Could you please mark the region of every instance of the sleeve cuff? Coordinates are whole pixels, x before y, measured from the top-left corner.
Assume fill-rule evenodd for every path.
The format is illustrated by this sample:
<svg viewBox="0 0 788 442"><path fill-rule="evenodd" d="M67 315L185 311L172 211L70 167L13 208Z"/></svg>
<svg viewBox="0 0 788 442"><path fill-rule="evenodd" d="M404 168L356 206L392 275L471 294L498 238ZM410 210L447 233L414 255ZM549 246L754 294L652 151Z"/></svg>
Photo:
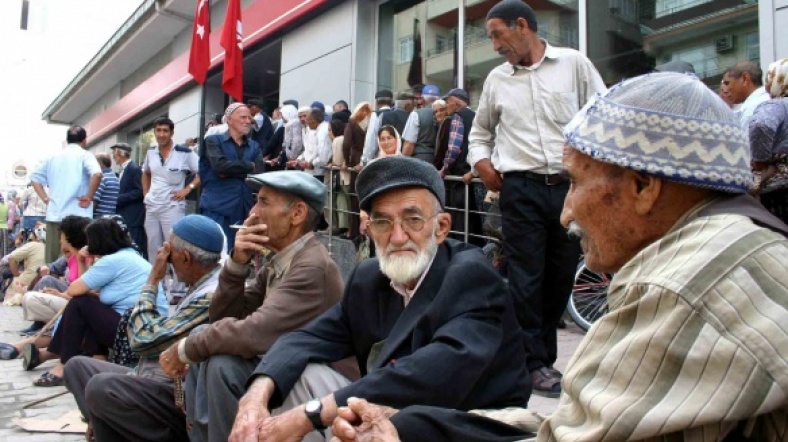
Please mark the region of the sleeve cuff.
<svg viewBox="0 0 788 442"><path fill-rule="evenodd" d="M224 267L229 273L240 276L247 276L250 270L251 263L242 264L235 262L232 258L232 256L228 256L228 257L225 261Z"/></svg>
<svg viewBox="0 0 788 442"><path fill-rule="evenodd" d="M178 351L178 356L180 361L185 364L195 364L195 362L190 360L187 355L186 352L186 343L187 339L185 338L179 341L177 349Z"/></svg>

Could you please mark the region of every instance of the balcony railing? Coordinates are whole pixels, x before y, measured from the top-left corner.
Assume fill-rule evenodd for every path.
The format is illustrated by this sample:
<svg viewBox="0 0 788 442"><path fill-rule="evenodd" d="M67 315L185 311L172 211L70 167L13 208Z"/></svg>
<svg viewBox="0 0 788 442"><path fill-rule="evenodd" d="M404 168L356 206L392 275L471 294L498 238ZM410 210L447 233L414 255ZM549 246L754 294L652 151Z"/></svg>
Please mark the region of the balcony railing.
<svg viewBox="0 0 788 442"><path fill-rule="evenodd" d="M472 26L465 26L464 47L467 48L488 42L487 32L486 29ZM538 33L540 37L546 40L552 45L567 47L577 47L577 34L562 36L540 30ZM445 45L439 48L432 48L427 51L427 58L437 56L454 51L455 41L454 36L458 28L451 28L449 36L445 41Z"/></svg>

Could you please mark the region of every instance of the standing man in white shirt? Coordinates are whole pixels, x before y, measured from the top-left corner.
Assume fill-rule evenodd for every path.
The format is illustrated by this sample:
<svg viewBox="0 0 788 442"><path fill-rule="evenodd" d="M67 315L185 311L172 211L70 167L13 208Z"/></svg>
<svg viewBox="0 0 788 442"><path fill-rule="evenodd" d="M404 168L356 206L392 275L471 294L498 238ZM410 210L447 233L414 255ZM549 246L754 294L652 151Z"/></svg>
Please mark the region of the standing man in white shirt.
<svg viewBox="0 0 788 442"><path fill-rule="evenodd" d="M47 237L55 239L46 242L45 262L54 262L60 254L59 231L60 222L65 216L72 215L93 218L93 197L100 184L102 175L101 169L94 155L87 151L86 130L79 126L71 126L67 132L67 145L65 149L42 162L31 176L32 185L38 195L47 206L46 219ZM49 195L43 187L48 185Z"/></svg>
<svg viewBox="0 0 788 442"><path fill-rule="evenodd" d="M538 36L536 16L532 8L520 0L504 0L494 6L487 15L486 28L494 50L506 58L506 62L492 70L486 79L469 139L468 163L477 171L488 190L499 191L505 252L509 263L509 287L522 332L534 393L556 398L560 393L561 373L552 367L557 355L557 325L570 295L580 251L578 241L570 239L560 223L560 215L570 183L563 173L562 152L564 141L562 128L594 94L605 91L606 87L591 61L574 49L554 47Z"/></svg>
<svg viewBox="0 0 788 442"><path fill-rule="evenodd" d="M154 134L159 145L149 148L142 167L142 181L145 209L145 230L147 237L148 260L153 264L157 251L169 237L173 224L186 215L186 206L185 197L201 184L198 169L199 156L189 148L175 145L173 141L174 123L168 118L162 117L154 120ZM185 292L185 287L174 282L169 293ZM190 172L196 174L194 179L187 187L185 183L186 175Z"/></svg>
<svg viewBox="0 0 788 442"><path fill-rule="evenodd" d="M756 107L763 102L769 100L770 96L763 86L762 78L763 74L761 69L758 64L750 61L741 61L729 68L724 72L722 82L722 88L726 89L734 104L740 105L733 110L738 116L743 127L747 130L749 126L749 122Z"/></svg>

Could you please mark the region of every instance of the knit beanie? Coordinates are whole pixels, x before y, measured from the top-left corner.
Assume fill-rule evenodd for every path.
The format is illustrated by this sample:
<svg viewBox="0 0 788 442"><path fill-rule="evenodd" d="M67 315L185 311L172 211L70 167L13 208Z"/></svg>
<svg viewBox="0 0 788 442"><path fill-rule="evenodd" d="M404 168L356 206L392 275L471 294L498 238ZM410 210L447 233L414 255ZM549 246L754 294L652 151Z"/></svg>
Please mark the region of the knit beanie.
<svg viewBox="0 0 788 442"><path fill-rule="evenodd" d="M606 94L593 97L563 130L567 145L597 160L688 185L734 193L743 193L748 190L751 180L748 138L737 117L720 98L694 75L668 72L648 74L624 81L613 87Z"/></svg>

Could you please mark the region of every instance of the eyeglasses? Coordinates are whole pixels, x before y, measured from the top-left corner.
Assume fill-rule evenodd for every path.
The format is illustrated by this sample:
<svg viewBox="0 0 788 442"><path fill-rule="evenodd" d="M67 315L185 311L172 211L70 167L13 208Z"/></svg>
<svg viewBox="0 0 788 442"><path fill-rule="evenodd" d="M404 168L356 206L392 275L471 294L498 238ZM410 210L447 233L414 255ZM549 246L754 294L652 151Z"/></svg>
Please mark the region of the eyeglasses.
<svg viewBox="0 0 788 442"><path fill-rule="evenodd" d="M437 216L438 212L427 218L417 215L410 215L405 217L392 219L386 218L381 218L371 219L369 222L369 229L375 234L389 234L393 229L395 223L399 223L404 232L411 233L420 232L424 227L427 221Z"/></svg>

